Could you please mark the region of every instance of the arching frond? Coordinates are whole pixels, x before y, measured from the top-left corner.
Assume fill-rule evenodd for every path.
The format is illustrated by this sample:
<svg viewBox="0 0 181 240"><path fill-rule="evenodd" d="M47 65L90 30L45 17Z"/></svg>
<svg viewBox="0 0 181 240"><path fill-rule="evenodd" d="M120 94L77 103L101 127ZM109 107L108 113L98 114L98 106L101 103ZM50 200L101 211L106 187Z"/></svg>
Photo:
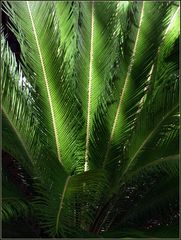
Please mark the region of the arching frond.
<svg viewBox="0 0 181 240"><path fill-rule="evenodd" d="M84 171L88 170L88 165L90 154L90 149L91 133L94 125L94 121L96 109L98 105L101 94L106 83L107 74L108 74L111 67L111 64L109 59L110 55L114 56L115 52L111 53L111 46L114 47L114 43L113 34L115 27L115 23L116 3L97 3L99 2L83 3L79 4L79 18L77 19L76 12L74 13L75 17L73 18L80 22L77 23L79 27L77 36L78 46L78 55L76 63L77 85L77 93L80 100L82 104L83 114L85 121L85 143L84 147L85 151L83 156L85 164L84 165Z"/></svg>
<svg viewBox="0 0 181 240"><path fill-rule="evenodd" d="M52 236L57 236L57 237L61 235L65 237L71 236L88 228L90 222L94 217L95 212L96 214L96 205L100 199L102 193L107 186L107 179L105 173L101 171L88 171L84 173L74 176L70 176L65 179L63 190L62 187L62 183L57 181L56 184L52 182L51 187L45 190L40 190L43 197L37 197L34 202L34 206L40 219L42 220L42 225L48 233Z"/></svg>
<svg viewBox="0 0 181 240"><path fill-rule="evenodd" d="M177 196L178 190L179 185L178 187L179 182L178 179L178 175L174 176L176 177L167 177L166 181L164 176L161 178L159 184L156 185L158 186L153 186L153 188L142 198L140 198L136 204L136 208L135 206L131 209L130 209L122 220L123 222L128 221L135 218L138 219L141 217L145 217L149 215L153 216L155 214L153 213L158 213L159 211L163 211L167 208L164 207L167 206L168 208L168 203L173 201L171 200L178 200L178 194ZM134 212L133 210L134 207Z"/></svg>
<svg viewBox="0 0 181 240"><path fill-rule="evenodd" d="M21 191L17 187L8 177L5 173L3 173L2 184L2 218L3 222L7 222L12 218L14 219L19 217L22 216L27 216L31 211L30 205L28 201Z"/></svg>
<svg viewBox="0 0 181 240"><path fill-rule="evenodd" d="M178 110L178 79L175 79L175 82L169 78L166 84L160 89L154 99L149 104L147 108L146 104L141 114L140 119L138 123L137 128L131 141L132 146L128 153L129 155L129 160L127 161L122 174L124 175L135 163L144 152L144 151L148 152L150 150L157 149L162 144L164 144L165 140L170 138L170 134L168 134L168 127L173 124L174 127L171 130L174 135L178 135L179 124L177 116ZM167 83L170 88L170 92L167 91ZM176 121L174 125L173 119L176 118ZM144 114L144 120L142 117ZM134 148L133 145L133 141L134 143ZM139 136L139 141L138 139Z"/></svg>
<svg viewBox="0 0 181 240"><path fill-rule="evenodd" d="M37 127L38 125L35 117L36 113L33 108L33 100L31 96L31 92L33 91L32 86L27 84L26 80L23 76L22 72L17 65L15 58L8 46L4 37L5 36L1 36L1 56L2 60L1 69L1 74L2 82L1 80L2 98L2 116L3 126L2 130L3 140L3 149L11 153L14 157L20 161L24 161L22 163L25 168L30 171L34 158L37 158L40 150L41 145L37 145L38 139ZM31 133L29 130L31 127Z"/></svg>
<svg viewBox="0 0 181 240"><path fill-rule="evenodd" d="M167 14L169 10L169 5L160 5L158 9L157 3L149 3L143 2L141 3L135 3L128 5L127 9L120 8L117 15L122 19L121 26L118 32L117 38L119 39L118 49L119 53L115 60L115 66L112 71L113 71L112 79L110 79L109 87L107 90L107 97L110 103L105 107L104 116L99 115L96 119L95 125L97 124L96 132L94 134L98 131L103 134L105 140L102 144L107 150L103 159L103 155L97 158L102 159L104 167L107 163L108 159L114 159L114 153L112 156L112 147L120 148L120 143L125 143L126 139L130 135L133 122L134 124L135 117L143 104L143 97L146 93L148 88L152 65L155 60L158 48L160 44L165 29L168 23L167 18ZM98 146L102 142L97 138ZM115 154L118 159L119 152L118 150ZM134 17L132 16L133 11L135 12ZM155 24L159 21L162 24ZM101 109L103 109L103 104L101 104ZM155 32L154 37L153 36L153 31ZM153 19L153 16L158 17ZM118 163L115 158L115 163Z"/></svg>
<svg viewBox="0 0 181 240"><path fill-rule="evenodd" d="M158 213L163 217L168 214L171 207L177 208L178 184L179 104L179 63L178 59L179 33L179 3L171 1L167 2L128 1L102 2L57 1L53 2L39 1L3 1L3 10L8 17L8 31L12 31L20 46L20 58L17 62L3 34L1 43L2 73L2 90L3 150L11 154L15 159L29 174L34 192L28 204L22 192L17 189L5 177L3 184L3 218L8 222L11 217L29 213L29 209L38 222L44 234L49 237L107 237L117 231L118 237L150 237L159 236L159 232L146 232L144 224ZM139 224L141 231L134 231Z"/></svg>
<svg viewBox="0 0 181 240"><path fill-rule="evenodd" d="M69 171L73 168L71 163L73 158L76 166L76 160L74 154L76 146L75 142L79 127L78 120L79 108L71 88L66 80L65 61L64 63L65 52L63 48L59 49L59 43L60 39L58 30L55 19L55 12L53 3L30 2L21 2L11 3L12 10L7 4L6 9L11 17L13 23L18 27L18 31L14 30L16 35L20 42L23 37L22 51L24 63L28 67L23 69L24 73L29 81L31 80L29 74L33 76L35 87L38 92L38 97L35 98L36 104L40 112L39 116L43 132L43 129L47 129L48 141L49 147L56 156L61 164ZM28 73L28 69L31 69L31 73ZM44 28L46 25L46 32ZM65 129L62 132L61 129Z"/></svg>

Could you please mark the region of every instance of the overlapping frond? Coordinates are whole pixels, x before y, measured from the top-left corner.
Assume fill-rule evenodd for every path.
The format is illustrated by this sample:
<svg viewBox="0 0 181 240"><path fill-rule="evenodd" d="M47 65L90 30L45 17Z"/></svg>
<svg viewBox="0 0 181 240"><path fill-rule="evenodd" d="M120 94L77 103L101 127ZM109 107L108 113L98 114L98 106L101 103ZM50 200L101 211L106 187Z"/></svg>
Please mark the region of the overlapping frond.
<svg viewBox="0 0 181 240"><path fill-rule="evenodd" d="M98 159L102 161L104 166L111 161L116 164L120 155L120 144L124 145L131 133L135 120L136 116L140 110L144 102L143 99L146 94L152 72L152 66L154 61L167 24L167 14L169 10L169 4L160 4L158 9L157 3L149 3L144 2L140 3L132 3L128 4L127 8L121 7L118 8L117 16L121 19L114 33L118 41L116 50L118 53L114 59L114 64L112 64L112 74L109 80L109 84L106 90L100 105L102 110L98 110L98 112L95 124L97 127L95 132L96 146L100 147L102 143L102 147L107 149L104 156L98 156ZM98 132L103 135L103 140L101 141L100 136L96 136ZM159 20L160 24L156 24ZM94 152L98 152L95 149ZM153 32L155 33L153 37Z"/></svg>
<svg viewBox="0 0 181 240"><path fill-rule="evenodd" d="M80 8L80 3L78 2L61 2L57 1L53 4L55 4L56 16L58 22L58 26L60 31L60 48L63 47L65 48L65 60L67 63L67 78L72 86L75 88L77 87L77 79L76 62L78 58L79 54L79 37L81 24L80 21L81 17Z"/></svg>
<svg viewBox="0 0 181 240"><path fill-rule="evenodd" d="M145 219L151 216L150 211L154 212L166 207L178 194L178 161L179 109L178 45L179 41L179 7L171 2L95 2L64 2L16 1L14 2L4 2L4 10L10 18L8 25L20 44L21 56L18 65L3 35L1 43L2 73L2 109L3 131L3 149L10 153L31 174L36 195L33 199L33 210L42 227L50 237L63 237L82 236L92 232L97 236L102 236L102 232L110 229L118 214L121 226L137 219ZM12 188L16 201L3 199L3 213L6 220L15 215L27 210L26 201ZM138 186L144 179L150 187L139 190L130 208L123 210L120 201L131 196L129 185ZM155 180L160 175L160 183L151 185L149 179ZM124 230L121 236L131 236Z"/></svg>
<svg viewBox="0 0 181 240"><path fill-rule="evenodd" d="M154 99L150 101L148 105L145 106L140 115L139 120L137 122L137 126L133 136L130 143L132 147L128 149L128 155L129 159L127 160L123 169L123 176L135 163L135 161L139 161L140 156L144 157L144 152L148 153L154 151L154 149L158 149L158 152L161 145L166 147L168 142L175 138L178 134L179 129L178 112L179 105L178 100L179 97L178 86L179 83L177 78L171 79L168 78L165 84L162 84ZM163 155L165 150L162 147ZM170 90L168 92L168 85ZM134 141L134 147L132 146ZM144 164L144 162L141 163Z"/></svg>
<svg viewBox="0 0 181 240"><path fill-rule="evenodd" d="M14 219L19 217L22 216L27 216L30 212L31 210L30 205L24 194L18 189L16 185L11 181L10 180L7 175L3 172L2 183L2 218L3 222L7 222L12 218Z"/></svg>
<svg viewBox="0 0 181 240"><path fill-rule="evenodd" d="M26 81L26 79L23 75L21 69L18 67L14 56L9 48L3 35L1 37L1 55L2 61L1 68L1 72L2 106L2 116L3 126L2 131L3 139L3 149L9 152L17 159L21 162L26 169L30 171L34 158L37 158L40 150L41 145L37 145L38 140L38 136L37 129L38 124L35 117L36 113L33 108L34 103L32 98L31 93L33 89Z"/></svg>
<svg viewBox="0 0 181 240"><path fill-rule="evenodd" d="M83 114L85 121L85 143L84 147L85 151L83 156L85 164L84 165L84 170L88 169L89 156L91 159L90 153L90 149L91 133L94 126L94 122L95 114L99 101L101 95L104 88L104 84L106 84L106 79L111 67L111 63L109 62L110 56L116 54L111 52L111 46L115 47L114 46L114 40L112 39L113 35L116 9L116 4L107 2L108 3L99 3L95 2L87 3L82 2L79 6L79 26L77 38L78 44L78 57L76 63L77 85L77 93L82 105Z"/></svg>
<svg viewBox="0 0 181 240"><path fill-rule="evenodd" d="M88 171L84 173L67 177L62 191L62 184L60 181L55 183L52 182L50 189L41 190L42 196L35 198L34 203L35 210L36 210L39 217L42 221L42 225L48 233L52 236L63 236L65 237L72 236L78 232L88 229L90 222L93 221L96 211L95 207L101 197L101 195L108 186L106 174L100 170L101 171Z"/></svg>
<svg viewBox="0 0 181 240"><path fill-rule="evenodd" d="M28 2L21 2L11 3L12 10L7 5L6 7L8 12L16 26L18 26L18 31L14 30L18 39L23 37L24 45L22 45L22 51L24 63L27 67L24 74L28 76L28 74L33 75L35 87L38 92L38 96L35 98L36 104L39 109L40 114L39 118L43 129L47 129L48 141L49 147L55 156L56 155L61 164L70 172L72 168L72 161L76 164L76 160L74 154L76 151L76 146L75 142L79 127L78 120L79 109L74 96L73 91L66 80L66 74L64 58L65 53L64 48L59 48L59 44L60 38L57 24L55 20L55 11L53 3L48 3L32 2L26 1ZM31 67L31 73L26 72Z"/></svg>
<svg viewBox="0 0 181 240"><path fill-rule="evenodd" d="M167 206L168 207L170 202L177 201L178 201L178 192L179 184L178 175L174 175L176 176L167 177L165 180L165 176L161 177L159 183L157 183L157 186L153 186L144 196L137 201L136 205L131 208L130 209L122 220L124 223L133 219L137 219L141 218L143 219L149 216L153 216L157 213L161 211L163 213Z"/></svg>

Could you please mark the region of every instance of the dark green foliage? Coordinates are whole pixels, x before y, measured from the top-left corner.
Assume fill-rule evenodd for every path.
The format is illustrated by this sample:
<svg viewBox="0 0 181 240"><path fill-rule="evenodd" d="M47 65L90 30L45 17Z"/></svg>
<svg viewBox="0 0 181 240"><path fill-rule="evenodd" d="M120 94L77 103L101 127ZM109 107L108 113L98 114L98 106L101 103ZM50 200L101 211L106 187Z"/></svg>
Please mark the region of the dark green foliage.
<svg viewBox="0 0 181 240"><path fill-rule="evenodd" d="M3 164L3 222L4 236L9 237L123 237L143 238L150 237L178 237L178 164L179 156L178 146L179 124L179 78L178 68L179 18L179 6L172 2L69 2L14 1L16 2L3 2L3 10L10 18L8 26L15 36L20 46L20 58L17 62L2 29L1 34L1 59L2 95L3 149L23 171L16 170L15 175L19 175L20 182L28 184L31 195L26 193L14 183L10 172ZM23 223L27 226L26 233L17 227ZM10 235L11 228L17 228L17 234ZM38 230L33 232L33 227ZM15 219L14 225L10 226Z"/></svg>

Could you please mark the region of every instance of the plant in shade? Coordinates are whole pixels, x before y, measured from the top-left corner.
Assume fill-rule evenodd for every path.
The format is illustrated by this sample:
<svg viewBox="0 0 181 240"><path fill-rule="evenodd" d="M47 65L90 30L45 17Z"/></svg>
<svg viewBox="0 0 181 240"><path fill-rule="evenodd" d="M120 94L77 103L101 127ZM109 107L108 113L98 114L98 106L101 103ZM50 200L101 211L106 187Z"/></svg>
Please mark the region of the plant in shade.
<svg viewBox="0 0 181 240"><path fill-rule="evenodd" d="M130 2L126 1L114 2L70 2L11 1L3 3L3 10L9 18L8 27L14 34L20 46L20 57L18 61L10 48L2 27L1 33L2 117L3 151L13 157L17 167L22 182L30 181L32 195L28 196L10 179L8 167L3 170L3 220L6 224L13 218L35 218L46 237L100 237L165 237L164 233L171 237L177 236L178 202L178 143L179 127L178 58L179 28L179 2ZM171 221L169 217L170 211L174 215Z"/></svg>

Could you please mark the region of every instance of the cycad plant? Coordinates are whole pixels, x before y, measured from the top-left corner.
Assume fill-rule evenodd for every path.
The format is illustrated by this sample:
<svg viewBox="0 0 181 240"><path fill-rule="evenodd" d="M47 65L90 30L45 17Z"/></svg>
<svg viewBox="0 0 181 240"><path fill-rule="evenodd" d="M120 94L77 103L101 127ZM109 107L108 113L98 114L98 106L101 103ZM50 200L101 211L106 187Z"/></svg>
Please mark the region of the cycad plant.
<svg viewBox="0 0 181 240"><path fill-rule="evenodd" d="M3 140L2 149L14 161L21 180L25 185L30 182L32 194L27 196L12 180L8 168L3 169L3 222L7 223L12 219L25 217L34 219L47 237L144 237L177 236L178 202L178 135L179 129L178 56L179 30L179 2L144 2L126 1L104 2L52 1L46 2L38 1L3 2L3 10L9 18L8 26L15 36L20 46L20 59L16 59L10 48L2 27L1 31L2 127ZM170 214L174 215L170 221Z"/></svg>

